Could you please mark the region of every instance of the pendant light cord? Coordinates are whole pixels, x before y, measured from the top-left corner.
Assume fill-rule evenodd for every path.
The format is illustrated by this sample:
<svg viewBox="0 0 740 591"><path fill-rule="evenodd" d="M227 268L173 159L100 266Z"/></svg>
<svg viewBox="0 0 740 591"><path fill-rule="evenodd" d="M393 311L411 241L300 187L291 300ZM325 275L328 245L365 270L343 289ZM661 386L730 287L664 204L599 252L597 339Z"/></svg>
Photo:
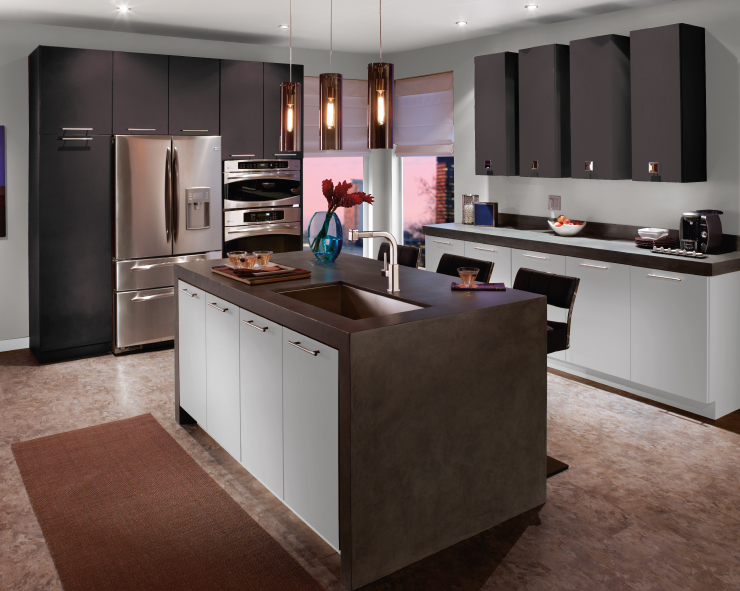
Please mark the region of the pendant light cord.
<svg viewBox="0 0 740 591"><path fill-rule="evenodd" d="M289 9L290 12L289 17L290 40L289 42L290 46L289 53L289 60L290 64L289 69L289 82L292 83L292 0L290 0Z"/></svg>
<svg viewBox="0 0 740 591"><path fill-rule="evenodd" d="M330 3L330 73L334 74L333 73L333 14L333 0L331 0Z"/></svg>
<svg viewBox="0 0 740 591"><path fill-rule="evenodd" d="M380 36L379 34L380 42L380 61L382 64L382 0L379 0L379 10L380 32Z"/></svg>

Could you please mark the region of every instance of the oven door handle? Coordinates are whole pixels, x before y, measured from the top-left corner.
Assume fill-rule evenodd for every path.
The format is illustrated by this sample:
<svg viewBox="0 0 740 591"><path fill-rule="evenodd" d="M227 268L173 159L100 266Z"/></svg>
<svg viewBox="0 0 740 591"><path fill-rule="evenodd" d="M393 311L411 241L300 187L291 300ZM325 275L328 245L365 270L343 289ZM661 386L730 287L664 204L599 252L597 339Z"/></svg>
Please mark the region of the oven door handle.
<svg viewBox="0 0 740 591"><path fill-rule="evenodd" d="M226 227L226 235L240 235L244 236L273 234L280 233L292 235L301 235L300 224L286 223L283 224L259 224L252 226L230 227ZM226 241L231 240L228 237Z"/></svg>

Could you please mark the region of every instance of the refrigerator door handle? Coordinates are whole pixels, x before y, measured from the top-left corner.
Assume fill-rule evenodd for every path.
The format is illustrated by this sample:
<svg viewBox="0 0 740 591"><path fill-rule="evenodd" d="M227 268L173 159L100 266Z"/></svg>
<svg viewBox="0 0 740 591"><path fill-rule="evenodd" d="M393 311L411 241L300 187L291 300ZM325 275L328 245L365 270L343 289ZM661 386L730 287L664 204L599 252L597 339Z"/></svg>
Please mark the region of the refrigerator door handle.
<svg viewBox="0 0 740 591"><path fill-rule="evenodd" d="M171 170L171 150L168 146L166 156L165 181L165 221L166 239L168 243L170 242L171 220L172 185Z"/></svg>
<svg viewBox="0 0 740 591"><path fill-rule="evenodd" d="M173 147L173 176L172 200L171 198L173 211L172 222L172 232L173 242L176 243L177 241L179 225L179 197L180 193L179 180L179 157L177 147Z"/></svg>

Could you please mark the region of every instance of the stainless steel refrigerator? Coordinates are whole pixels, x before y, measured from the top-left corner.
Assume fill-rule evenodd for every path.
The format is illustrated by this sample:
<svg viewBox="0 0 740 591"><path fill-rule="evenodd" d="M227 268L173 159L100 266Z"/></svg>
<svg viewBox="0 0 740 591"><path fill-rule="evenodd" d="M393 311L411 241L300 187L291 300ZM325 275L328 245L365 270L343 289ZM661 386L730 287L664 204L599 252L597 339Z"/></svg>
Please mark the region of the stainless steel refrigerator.
<svg viewBox="0 0 740 591"><path fill-rule="evenodd" d="M114 281L114 326L112 351L118 353L174 338L174 305L175 291L173 265L182 262L222 257L222 229L221 138L217 136L115 136L115 201L113 277Z"/></svg>

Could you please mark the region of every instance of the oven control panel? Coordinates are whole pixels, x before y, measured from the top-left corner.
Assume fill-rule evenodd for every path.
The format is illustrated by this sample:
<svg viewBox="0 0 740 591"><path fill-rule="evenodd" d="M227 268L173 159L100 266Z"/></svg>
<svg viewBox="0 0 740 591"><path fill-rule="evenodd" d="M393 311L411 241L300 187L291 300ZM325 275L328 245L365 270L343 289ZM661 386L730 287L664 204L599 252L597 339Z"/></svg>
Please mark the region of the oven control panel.
<svg viewBox="0 0 740 591"><path fill-rule="evenodd" d="M288 161L280 161L272 160L270 161L242 161L238 162L238 169L243 170L245 169L250 170L273 169L288 168Z"/></svg>
<svg viewBox="0 0 740 591"><path fill-rule="evenodd" d="M276 211L256 212L245 212L243 215L243 222L248 223L264 222L283 221L285 218L285 212L281 210Z"/></svg>

